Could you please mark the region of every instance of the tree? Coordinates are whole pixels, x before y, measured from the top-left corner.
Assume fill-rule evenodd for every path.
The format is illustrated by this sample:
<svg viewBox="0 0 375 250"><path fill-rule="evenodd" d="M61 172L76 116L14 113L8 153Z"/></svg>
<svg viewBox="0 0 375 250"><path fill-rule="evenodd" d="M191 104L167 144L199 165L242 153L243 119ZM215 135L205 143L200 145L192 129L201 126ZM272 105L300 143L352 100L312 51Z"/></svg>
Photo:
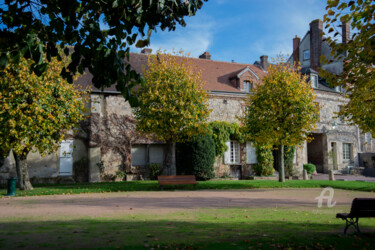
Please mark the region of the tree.
<svg viewBox="0 0 375 250"><path fill-rule="evenodd" d="M184 143L177 143L176 147L177 169L178 174L186 174L195 175L198 180L207 180L212 178L216 175L214 173L215 151L215 144L213 138L211 134L206 134L201 136L197 136L191 140Z"/></svg>
<svg viewBox="0 0 375 250"><path fill-rule="evenodd" d="M136 104L136 98L131 96L131 89L141 78L123 59L129 59L129 46L144 47L149 45L151 33L158 27L162 30L174 30L177 24L185 26L184 16L193 16L203 5L203 0L157 0L153 1L135 0L114 0L102 1L84 0L80 1L76 0L6 0L0 6L0 67L5 67L10 59L17 64L21 57L34 58L34 63L29 66L38 76L47 69L47 63L43 58L45 53L49 63L52 57L60 58L58 51L59 46L68 56L70 48L66 46L71 46L72 55L70 65L61 71L64 78L72 82L72 76L78 72L82 74L87 67L93 77L93 82L96 88L108 87L116 83L118 89L131 104Z"/></svg>
<svg viewBox="0 0 375 250"><path fill-rule="evenodd" d="M279 174L279 182L285 182L284 163L284 146L293 146L299 144L308 139L307 135L314 129L315 124L318 120L318 110L313 101L315 97L311 86L307 80L307 76L302 77L299 72L300 68L284 63L282 63L280 58L275 65L271 65L266 76L263 79L263 85L256 86L253 93L250 93L246 102L246 107L244 116L241 120L244 125L244 130L256 144L271 147L276 144L278 150Z"/></svg>
<svg viewBox="0 0 375 250"><path fill-rule="evenodd" d="M339 115L356 124L365 132L371 132L374 136L375 132L375 95L375 24L374 20L375 2L370 0L347 1L341 0L329 0L327 3L327 13L323 18L329 33L334 33L332 37L327 37L326 41L332 49L331 55L335 59L343 60L343 71L340 75L331 74L327 71L322 71L322 74L332 86L344 86L349 100L348 104L344 106ZM337 20L346 23L350 22L353 33L351 39L345 43L338 43L335 38L340 35L340 32L335 32ZM323 58L323 63L329 63L329 60Z"/></svg>
<svg viewBox="0 0 375 250"><path fill-rule="evenodd" d="M7 155L11 149L15 157L17 174L19 179L21 189L33 189L29 180L26 158L29 152L37 149L42 156L57 150L64 135L68 130L75 128L79 121L85 118L84 112L85 110L84 104L86 101L86 91L78 91L78 89L61 78L60 72L64 62L60 62L56 59L52 59L45 72L40 76L30 72L29 68L34 62L31 60L21 59L19 63L9 63L1 75L0 82L0 147L3 153Z"/></svg>
<svg viewBox="0 0 375 250"><path fill-rule="evenodd" d="M205 122L209 114L207 99L207 93L203 88L203 84L200 75L189 63L189 59L185 57L159 53L156 55L150 55L148 61L148 69L145 73L145 78L146 84L139 90L139 106L133 111L137 120L137 130L144 134L150 135L154 138L160 140L165 141L167 146L165 156L164 166L170 174L175 171L175 143L187 141L197 135L205 133Z"/></svg>

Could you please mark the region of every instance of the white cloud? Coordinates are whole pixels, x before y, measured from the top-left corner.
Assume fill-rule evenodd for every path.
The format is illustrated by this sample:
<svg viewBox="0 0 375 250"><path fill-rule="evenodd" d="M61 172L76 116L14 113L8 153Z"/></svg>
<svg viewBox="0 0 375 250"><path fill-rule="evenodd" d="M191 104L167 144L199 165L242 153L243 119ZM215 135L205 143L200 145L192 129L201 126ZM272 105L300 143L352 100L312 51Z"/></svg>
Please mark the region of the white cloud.
<svg viewBox="0 0 375 250"><path fill-rule="evenodd" d="M151 43L149 47L156 51L160 49L163 51L165 50L169 52L181 50L182 48L185 53L189 53L193 57L197 57L204 52L207 51L212 42L213 38L213 30L215 23L209 17L199 16L194 16L196 17L186 19L187 25L184 27L178 26L175 31L168 32L159 30L151 35Z"/></svg>

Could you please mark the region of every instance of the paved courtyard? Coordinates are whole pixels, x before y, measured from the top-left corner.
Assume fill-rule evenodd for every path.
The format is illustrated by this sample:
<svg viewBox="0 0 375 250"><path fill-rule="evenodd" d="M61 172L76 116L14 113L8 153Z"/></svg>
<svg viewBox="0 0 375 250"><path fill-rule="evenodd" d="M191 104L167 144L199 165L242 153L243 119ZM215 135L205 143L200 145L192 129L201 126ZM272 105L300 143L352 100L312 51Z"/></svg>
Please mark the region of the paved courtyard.
<svg viewBox="0 0 375 250"><path fill-rule="evenodd" d="M0 199L0 219L5 217L52 216L109 216L139 213L167 213L180 210L186 210L212 208L228 208L235 207L254 208L259 207L263 208L272 207L299 207L309 209L313 209L317 208L317 201L315 197L319 196L323 189L260 189L256 190L224 191L173 191L151 192L131 192L111 193L68 195L58 195L8 198L4 197ZM335 190L333 198L337 206L350 206L354 197L375 197L375 194L371 192L364 192L340 190Z"/></svg>

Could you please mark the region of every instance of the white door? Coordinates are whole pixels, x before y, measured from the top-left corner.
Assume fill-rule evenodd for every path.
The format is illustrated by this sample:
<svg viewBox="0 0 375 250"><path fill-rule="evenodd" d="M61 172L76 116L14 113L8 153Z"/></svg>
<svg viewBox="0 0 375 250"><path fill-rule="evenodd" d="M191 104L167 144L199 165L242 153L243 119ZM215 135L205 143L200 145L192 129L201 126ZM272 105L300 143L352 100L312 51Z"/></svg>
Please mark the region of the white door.
<svg viewBox="0 0 375 250"><path fill-rule="evenodd" d="M73 159L72 155L73 149L73 141L71 140L64 140L61 142L60 149L60 170L59 175L62 176L70 176L72 175L73 165Z"/></svg>

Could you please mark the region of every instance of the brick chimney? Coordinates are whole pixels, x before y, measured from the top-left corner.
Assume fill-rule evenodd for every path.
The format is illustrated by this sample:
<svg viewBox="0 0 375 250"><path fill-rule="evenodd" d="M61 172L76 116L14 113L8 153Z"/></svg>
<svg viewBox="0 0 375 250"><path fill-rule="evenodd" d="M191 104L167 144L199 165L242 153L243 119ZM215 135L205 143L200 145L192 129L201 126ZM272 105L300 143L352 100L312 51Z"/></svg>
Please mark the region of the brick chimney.
<svg viewBox="0 0 375 250"><path fill-rule="evenodd" d="M141 53L144 54L151 54L152 53L152 49L150 48L145 48L141 50Z"/></svg>
<svg viewBox="0 0 375 250"><path fill-rule="evenodd" d="M350 38L350 24L351 23L347 22L348 23L342 22L342 44L347 44L345 43L349 42Z"/></svg>
<svg viewBox="0 0 375 250"><path fill-rule="evenodd" d="M313 69L318 71L318 70L320 66L320 59L322 47L322 33L323 25L322 20L318 19L313 21L310 24L310 67Z"/></svg>
<svg viewBox="0 0 375 250"><path fill-rule="evenodd" d="M268 57L267 55L263 55L261 56L260 57L260 64L263 70L266 71L267 71L269 66Z"/></svg>
<svg viewBox="0 0 375 250"><path fill-rule="evenodd" d="M294 39L293 37L293 60L295 64L296 62L296 65L299 61L299 50L300 42L300 38L296 35Z"/></svg>
<svg viewBox="0 0 375 250"><path fill-rule="evenodd" d="M204 52L203 54L199 56L199 58L204 59L210 60L211 58L211 56L209 52Z"/></svg>

